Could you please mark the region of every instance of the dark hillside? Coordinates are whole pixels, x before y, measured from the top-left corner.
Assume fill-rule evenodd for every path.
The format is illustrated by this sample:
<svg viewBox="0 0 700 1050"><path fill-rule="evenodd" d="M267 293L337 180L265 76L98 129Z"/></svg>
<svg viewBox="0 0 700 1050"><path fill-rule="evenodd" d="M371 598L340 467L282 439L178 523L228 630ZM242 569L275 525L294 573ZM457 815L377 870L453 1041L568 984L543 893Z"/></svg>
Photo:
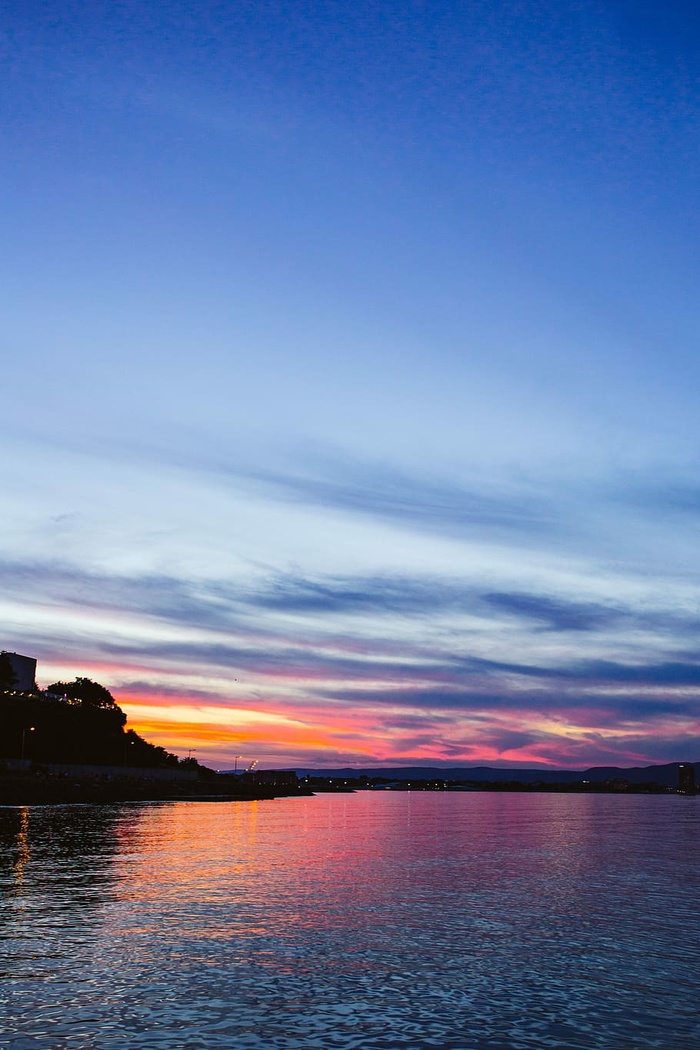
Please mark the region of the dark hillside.
<svg viewBox="0 0 700 1050"><path fill-rule="evenodd" d="M0 692L0 760L25 758L35 763L69 763L95 765L157 767L177 767L178 758L159 747L149 744L133 731L125 730L126 716L116 704L100 707L74 699L48 697L43 694L21 694Z"/></svg>

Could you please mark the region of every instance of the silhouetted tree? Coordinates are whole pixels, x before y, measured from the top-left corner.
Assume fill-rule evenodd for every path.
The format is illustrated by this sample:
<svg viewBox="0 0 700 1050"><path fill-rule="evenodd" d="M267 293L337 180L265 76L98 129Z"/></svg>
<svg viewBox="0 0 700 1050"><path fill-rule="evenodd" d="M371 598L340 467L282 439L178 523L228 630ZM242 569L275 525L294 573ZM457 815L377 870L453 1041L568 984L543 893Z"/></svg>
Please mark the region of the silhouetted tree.
<svg viewBox="0 0 700 1050"><path fill-rule="evenodd" d="M112 709L116 706L116 702L110 691L100 684L88 678L82 677L76 677L75 681L70 683L56 682L48 687L48 692L76 700L88 706L103 709Z"/></svg>

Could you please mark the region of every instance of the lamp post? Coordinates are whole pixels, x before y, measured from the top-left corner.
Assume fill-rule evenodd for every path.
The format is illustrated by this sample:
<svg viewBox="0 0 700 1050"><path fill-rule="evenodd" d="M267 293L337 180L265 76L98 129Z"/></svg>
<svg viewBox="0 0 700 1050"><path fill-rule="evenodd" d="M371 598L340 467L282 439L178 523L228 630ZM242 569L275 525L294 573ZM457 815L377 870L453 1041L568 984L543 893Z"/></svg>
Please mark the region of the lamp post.
<svg viewBox="0 0 700 1050"><path fill-rule="evenodd" d="M237 768L238 760L242 758L244 756L240 755L236 755L235 757L234 755L234 774L238 773L237 772Z"/></svg>
<svg viewBox="0 0 700 1050"><path fill-rule="evenodd" d="M30 726L28 727L24 727L22 731L21 753L20 757L22 762L25 756L25 752L26 736L27 732L34 732L36 727Z"/></svg>
<svg viewBox="0 0 700 1050"><path fill-rule="evenodd" d="M135 740L126 733L124 741L124 755L123 764L125 769L129 763L128 761L129 747L135 745Z"/></svg>
<svg viewBox="0 0 700 1050"><path fill-rule="evenodd" d="M197 750L196 748L189 748L188 751L188 760L191 760L193 752Z"/></svg>

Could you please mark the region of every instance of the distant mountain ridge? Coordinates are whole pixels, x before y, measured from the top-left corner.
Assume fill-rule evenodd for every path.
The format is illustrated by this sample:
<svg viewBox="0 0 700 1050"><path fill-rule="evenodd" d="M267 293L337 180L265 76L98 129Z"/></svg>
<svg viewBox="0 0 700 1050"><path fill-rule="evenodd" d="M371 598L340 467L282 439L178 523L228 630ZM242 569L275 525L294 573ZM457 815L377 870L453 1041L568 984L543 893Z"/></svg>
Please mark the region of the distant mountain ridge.
<svg viewBox="0 0 700 1050"><path fill-rule="evenodd" d="M612 780L623 780L631 784L639 784L651 782L670 787L678 786L678 762L640 767L593 767L583 770L567 770L508 768L480 766L430 767L417 766L403 767L311 768L297 769L298 776L322 776L332 778L382 777L391 780L470 780L484 782L506 781L522 783L569 784L586 780L596 783ZM700 762L692 762L696 775L696 780L700 781Z"/></svg>

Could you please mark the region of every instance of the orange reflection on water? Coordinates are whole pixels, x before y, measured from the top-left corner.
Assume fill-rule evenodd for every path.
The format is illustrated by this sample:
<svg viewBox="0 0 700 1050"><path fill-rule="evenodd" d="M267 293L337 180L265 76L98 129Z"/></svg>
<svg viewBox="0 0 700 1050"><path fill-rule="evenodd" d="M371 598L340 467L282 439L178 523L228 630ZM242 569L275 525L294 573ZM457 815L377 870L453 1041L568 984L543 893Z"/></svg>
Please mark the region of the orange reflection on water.
<svg viewBox="0 0 700 1050"><path fill-rule="evenodd" d="M211 887L234 872L246 871L253 874L260 860L256 851L259 801L223 804L203 802L170 804L150 807L140 812L140 820L128 829L128 850L120 854L121 869L119 873L132 899L159 900L164 894L173 895L186 888L188 894L206 894Z"/></svg>
<svg viewBox="0 0 700 1050"><path fill-rule="evenodd" d="M19 809L19 827L17 835L17 853L15 861L12 867L13 877L15 882L18 886L22 884L24 880L25 868L29 861L30 857L29 836L28 837L29 825L29 810L26 806Z"/></svg>

